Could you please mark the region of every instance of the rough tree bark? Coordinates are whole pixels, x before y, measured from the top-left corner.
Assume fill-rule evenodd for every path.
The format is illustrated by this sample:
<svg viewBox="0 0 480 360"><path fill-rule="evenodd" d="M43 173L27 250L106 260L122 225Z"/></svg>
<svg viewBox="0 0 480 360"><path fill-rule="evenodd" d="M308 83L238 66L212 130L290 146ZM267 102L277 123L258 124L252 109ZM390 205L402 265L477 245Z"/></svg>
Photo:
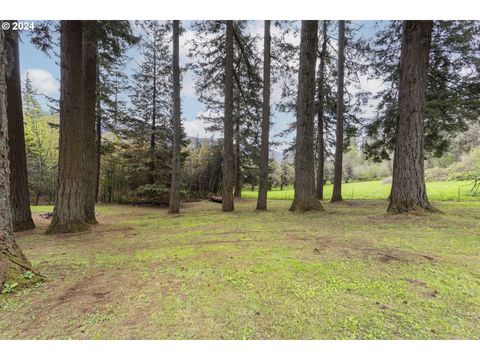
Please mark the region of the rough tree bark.
<svg viewBox="0 0 480 360"><path fill-rule="evenodd" d="M88 161L92 162L94 158L87 158L90 150L86 148L89 143L86 139L91 133L86 133L85 118L83 114L83 95L82 36L83 28L82 21L61 21L61 81L60 114L59 155L58 187L52 221L47 230L47 234L82 231L88 229L88 221L85 210L87 206L89 194L92 190L91 183L85 180L85 166Z"/></svg>
<svg viewBox="0 0 480 360"><path fill-rule="evenodd" d="M314 127L315 105L315 80L316 56L318 36L317 32L318 28L318 21L302 21L301 30L300 57L298 88L296 134L295 163L295 188L294 199L289 211L297 211L324 210L319 201L315 198L314 149Z"/></svg>
<svg viewBox="0 0 480 360"><path fill-rule="evenodd" d="M85 127L84 143L86 151L84 164L83 164L85 180L89 189L87 193L87 197L85 205L85 214L87 222L93 224L97 223L95 215L96 191L96 100L97 61L97 41L95 33L95 21L83 21L82 43L83 67L83 113L84 121L82 122Z"/></svg>
<svg viewBox="0 0 480 360"><path fill-rule="evenodd" d="M7 91L7 113L9 138L10 186L10 201L13 225L13 231L21 231L35 228L31 213L30 206L27 169L22 102L21 87L19 53L19 40L18 31L11 30L5 32L5 49L7 61L5 74Z"/></svg>
<svg viewBox="0 0 480 360"><path fill-rule="evenodd" d="M237 116L235 123L235 128L234 132L235 136L235 140L234 163L234 175L235 179L234 190L234 197L241 198L242 181L241 180L241 164L240 141L240 120Z"/></svg>
<svg viewBox="0 0 480 360"><path fill-rule="evenodd" d="M256 210L267 210L268 173L269 138L270 122L270 65L271 39L270 30L271 24L270 20L265 20L264 25L264 56L263 79L263 100L262 123L261 148L260 153L259 180L259 188Z"/></svg>
<svg viewBox="0 0 480 360"><path fill-rule="evenodd" d="M96 129L95 140L95 147L96 151L95 162L95 197L97 203L99 200L100 172L101 156L101 142L102 138L101 129L102 120L101 109L101 97L99 85L100 83L100 78L99 65L97 61L96 72L96 84L97 88L96 103L96 121L95 125Z"/></svg>
<svg viewBox="0 0 480 360"><path fill-rule="evenodd" d="M397 123L391 196L389 200L388 213L395 214L416 211L438 211L428 202L424 176L424 118L426 103L426 94L429 54L431 41L433 21L405 21L403 24L400 69L399 96L399 115Z"/></svg>
<svg viewBox="0 0 480 360"><path fill-rule="evenodd" d="M345 54L345 21L341 20L339 21L338 44L337 77L337 105L336 138L335 154L334 169L334 181L331 202L342 201L342 196L341 192L342 184L343 156L344 118L344 76Z"/></svg>
<svg viewBox="0 0 480 360"><path fill-rule="evenodd" d="M325 65L325 61L327 46L327 21L323 20L322 23L322 45L320 53L320 59L318 77L319 77L318 84L318 100L317 127L318 131L317 136L317 169L316 192L316 198L319 200L323 200L324 174L325 151L324 144L324 87Z"/></svg>
<svg viewBox="0 0 480 360"><path fill-rule="evenodd" d="M226 44L225 79L225 94L224 117L224 132L223 155L223 167L222 190L222 211L234 211L234 198L233 194L234 182L234 163L233 140L233 59L234 55L233 50L233 20L226 20Z"/></svg>
<svg viewBox="0 0 480 360"><path fill-rule="evenodd" d="M180 22L174 19L173 24L173 105L173 148L172 173L170 193L169 210L167 211L171 214L177 214L180 210L180 194L181 172L180 154L181 148L180 144L181 138L181 115L180 92L180 78L179 55L179 42Z"/></svg>
<svg viewBox="0 0 480 360"><path fill-rule="evenodd" d="M4 32L0 28L0 75L0 108L0 294L6 283L17 282L24 272L33 268L16 243L13 236L12 219L10 208L10 194L9 165L8 154L9 150L8 145L8 131L6 101L6 86L4 74L5 74L5 55Z"/></svg>

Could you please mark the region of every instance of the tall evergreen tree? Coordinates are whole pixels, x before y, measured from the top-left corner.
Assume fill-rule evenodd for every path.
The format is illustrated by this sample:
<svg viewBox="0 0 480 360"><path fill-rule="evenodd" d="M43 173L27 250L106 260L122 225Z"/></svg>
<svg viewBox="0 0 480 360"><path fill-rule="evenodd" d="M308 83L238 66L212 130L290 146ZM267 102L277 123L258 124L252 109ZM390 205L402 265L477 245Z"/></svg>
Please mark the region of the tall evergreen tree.
<svg viewBox="0 0 480 360"><path fill-rule="evenodd" d="M264 47L263 82L263 100L262 123L262 136L261 143L260 166L259 187L257 205L257 210L267 210L268 174L269 133L270 125L270 66L271 46L270 23L269 19L264 21Z"/></svg>
<svg viewBox="0 0 480 360"><path fill-rule="evenodd" d="M234 166L233 149L233 97L233 66L234 56L233 39L234 35L233 20L227 20L226 25L225 58L225 82L224 120L224 137L223 160L222 204L222 211L234 211L234 205L233 190L234 184L234 177L233 170Z"/></svg>
<svg viewBox="0 0 480 360"><path fill-rule="evenodd" d="M58 184L57 193L52 221L47 230L48 234L81 231L87 229L91 220L87 214L87 210L91 193L93 189L91 182L87 177L93 175L83 169L85 165L93 160L87 157L91 150L87 148L94 139L93 135L88 129L87 119L84 115L83 58L83 21L61 21L61 88L60 111L60 134Z"/></svg>
<svg viewBox="0 0 480 360"><path fill-rule="evenodd" d="M175 214L180 212L180 196L181 174L181 120L180 85L179 47L180 23L178 20L174 20L172 25L173 27L173 56L172 60L173 86L173 97L172 101L173 113L173 145L172 168L172 177L170 189L169 214Z"/></svg>
<svg viewBox="0 0 480 360"><path fill-rule="evenodd" d="M302 21L300 51L300 59L298 83L297 117L296 128L295 169L295 187L294 200L289 210L294 211L324 210L322 206L315 196L314 152L314 127L315 105L315 79L316 57L318 37L318 21Z"/></svg>
<svg viewBox="0 0 480 360"><path fill-rule="evenodd" d="M258 170L259 145L260 141L261 103L260 95L262 86L262 81L260 75L261 60L257 53L256 46L257 38L248 32L248 21L234 21L234 52L233 87L234 159L234 196L239 197L241 193L242 182L252 173ZM189 66L193 69L196 78L195 89L200 102L204 103L206 109L198 118L208 124L207 130L219 132L223 131L225 59L225 44L226 38L225 21L199 21L193 23L192 27L195 32L195 36L190 43L189 55L193 60Z"/></svg>
<svg viewBox="0 0 480 360"><path fill-rule="evenodd" d="M320 127L317 119L316 128L316 157L317 176L316 197L319 198L323 189L322 179L324 171L322 171L323 164L333 158L336 140L335 127L336 122L337 84L338 75L337 62L338 56L337 39L332 36L334 22L325 21L319 30L319 47L318 51L319 67L316 85L317 89L316 113L323 120ZM363 110L368 100L368 93L361 88L360 78L367 70L364 59L366 48L365 40L361 37L356 29L360 25L345 22L345 30L344 95L344 150L350 145L349 141L356 133L362 129L365 121L362 117ZM272 72L274 81L281 86L281 100L275 105L278 110L296 115L296 92L297 82L294 78L298 72L298 62L297 58L298 48L292 40L285 40L296 36L296 30L295 25L288 22L280 22L281 34L273 37L272 56ZM291 122L286 129L278 134L278 138L284 138L296 129L296 122ZM286 148L286 153L294 152L294 145ZM319 153L320 143L323 139L323 153ZM324 69L322 78L320 74L320 67ZM325 44L325 52L321 51ZM323 132L323 137L319 135Z"/></svg>
<svg viewBox="0 0 480 360"><path fill-rule="evenodd" d="M82 42L82 81L83 89L82 108L83 123L85 127L84 132L84 138L86 152L83 166L83 170L88 189L86 194L85 211L86 222L93 224L97 223L95 213L95 207L97 190L95 178L96 170L96 162L91 160L96 159L96 116L97 62L97 53L98 41L96 31L97 24L96 21L83 21Z"/></svg>
<svg viewBox="0 0 480 360"><path fill-rule="evenodd" d="M429 54L429 65L427 77L427 94L424 124L424 144L426 156L440 157L448 148L451 141L458 133L467 129L467 124L472 121L477 121L480 110L480 69L478 65L478 59L480 55L480 21L433 21L431 50ZM370 61L371 78L381 79L385 85L374 95L378 101L377 116L369 122L367 129L368 140L364 145L364 149L369 159L380 161L390 158L395 146L395 136L399 113L398 103L399 81L399 67L401 47L402 21L392 21L380 29L371 44Z"/></svg>
<svg viewBox="0 0 480 360"><path fill-rule="evenodd" d="M399 114L396 132L392 188L388 210L389 213L402 213L419 210L434 210L427 198L424 174L424 121L426 101L429 55L433 21L405 21L403 25L401 55L399 74L399 91L398 102Z"/></svg>
<svg viewBox="0 0 480 360"><path fill-rule="evenodd" d="M322 23L322 35L321 48L319 58L318 83L318 90L317 121L317 167L316 190L316 198L323 201L324 172L325 156L325 141L324 137L325 123L325 88L325 70L326 64L328 36L328 24L325 19Z"/></svg>
<svg viewBox="0 0 480 360"><path fill-rule="evenodd" d="M20 231L35 228L31 213L29 195L26 152L25 147L24 124L22 104L19 52L19 32L14 30L5 31L5 48L7 59L6 72L5 72L7 91L7 112L10 150L9 154L10 168L10 201L12 214L13 228L14 231Z"/></svg>
<svg viewBox="0 0 480 360"><path fill-rule="evenodd" d="M9 160L8 131L6 101L7 93L5 77L0 75L0 294L5 285L16 280L28 270L33 268L16 243L13 236L12 217L10 209L10 199ZM4 31L0 29L0 74L6 74L6 52L4 36Z"/></svg>
<svg viewBox="0 0 480 360"><path fill-rule="evenodd" d="M68 22L62 21L60 25L61 39L61 72L62 82L60 108L60 146L58 182L58 190L52 223L48 229L49 233L81 230L86 228L87 223L96 223L95 214L95 205L97 188L96 175L97 170L96 165L97 161L92 161L98 154L97 148L98 126L96 130L97 115L96 110L97 104L98 52L98 48L107 49L113 54L118 54L119 39L132 39L129 22L109 21L94 21ZM56 23L46 22L40 24L32 38L32 42L43 51L49 52L53 47L51 32L56 27Z"/></svg>
<svg viewBox="0 0 480 360"><path fill-rule="evenodd" d="M142 58L138 68L133 77L131 100L133 106L125 128L125 135L135 140L139 145L148 147L148 159L146 165L149 184L160 183L164 184L170 181L170 172L158 166L158 163L171 162L171 153L172 131L171 123L172 117L171 101L172 97L172 60L169 51L170 37L168 24L155 21L143 21L139 23L143 31L143 35L139 45Z"/></svg>
<svg viewBox="0 0 480 360"><path fill-rule="evenodd" d="M335 150L334 173L334 178L332 198L331 202L342 201L341 187L342 185L343 157L344 146L343 142L344 136L344 79L345 57L345 21L340 19L338 30L338 50L337 73L337 91L336 134Z"/></svg>

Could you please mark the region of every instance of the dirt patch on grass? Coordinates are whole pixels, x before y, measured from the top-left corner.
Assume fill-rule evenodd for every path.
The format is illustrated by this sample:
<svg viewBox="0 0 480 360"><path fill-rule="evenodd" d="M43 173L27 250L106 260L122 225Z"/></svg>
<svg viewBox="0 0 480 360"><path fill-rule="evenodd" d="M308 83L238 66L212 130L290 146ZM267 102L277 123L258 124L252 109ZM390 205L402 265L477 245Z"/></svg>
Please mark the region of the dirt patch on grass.
<svg viewBox="0 0 480 360"><path fill-rule="evenodd" d="M439 295L439 293L436 289L432 289L428 284L422 281L417 279L405 278L405 281L409 283L415 291L416 291L420 292L423 297L428 298L430 299L435 298Z"/></svg>
<svg viewBox="0 0 480 360"><path fill-rule="evenodd" d="M86 298L84 297L91 298L98 304L107 301L108 303L107 295L110 294L110 291L104 289L104 287L98 287L101 279L105 274L102 273L89 276L83 279L67 289L61 294L57 297L57 303L58 305L74 301L75 299Z"/></svg>
<svg viewBox="0 0 480 360"><path fill-rule="evenodd" d="M367 239L358 239L358 241L350 241L346 242L333 238L329 238L317 243L313 249L313 254L325 258L358 258L367 260L374 259L382 263L399 262L434 261L436 261L434 257L425 254L398 249L392 248L382 248L374 247L374 241Z"/></svg>
<svg viewBox="0 0 480 360"><path fill-rule="evenodd" d="M379 224L399 224L414 223L418 223L419 218L414 216L401 215L391 215L384 214L380 215L376 215L368 216L364 219L363 223L378 225Z"/></svg>
<svg viewBox="0 0 480 360"><path fill-rule="evenodd" d="M366 256L368 258L372 256L376 258L380 261L386 263L393 261L406 262L425 261L432 261L436 260L433 257L419 253L408 251L396 249L392 249L386 248L382 249L370 248L362 249L362 251Z"/></svg>

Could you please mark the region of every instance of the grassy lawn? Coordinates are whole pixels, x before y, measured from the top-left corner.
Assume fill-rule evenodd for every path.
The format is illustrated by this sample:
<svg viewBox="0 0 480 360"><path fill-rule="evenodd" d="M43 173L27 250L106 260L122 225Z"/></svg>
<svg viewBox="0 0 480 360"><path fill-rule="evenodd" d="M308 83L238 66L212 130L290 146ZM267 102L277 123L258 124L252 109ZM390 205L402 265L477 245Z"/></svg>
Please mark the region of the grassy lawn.
<svg viewBox="0 0 480 360"><path fill-rule="evenodd" d="M480 195L474 196L471 192L473 181L445 181L443 182L431 182L427 183L427 193L429 200L436 201L463 201L480 200ZM352 200L380 199L379 200L386 199L389 195L392 184L384 184L380 180L373 181L346 183L342 185L342 195L344 199ZM282 190L274 189L267 194L270 199L293 200L294 193L292 185ZM249 189L242 189L242 196L245 198L257 199L257 190L253 191ZM325 199L331 198L333 187L332 183L324 186L324 193Z"/></svg>
<svg viewBox="0 0 480 360"><path fill-rule="evenodd" d="M295 214L288 212L289 201L271 201L269 212L255 213L253 200L237 201L235 213L221 213L219 204L204 202L186 204L180 216L168 216L165 209L123 206L98 206L97 211L100 224L86 234L47 236L43 234L48 222L37 215L52 208L33 207L38 229L17 234L19 243L36 268L48 278L36 287L0 295L0 339L34 338L117 339L134 338L181 339L415 339L480 338L480 202L451 202L435 203L445 214L420 217L384 216L386 203L382 201L359 201L325 205L326 213Z"/></svg>

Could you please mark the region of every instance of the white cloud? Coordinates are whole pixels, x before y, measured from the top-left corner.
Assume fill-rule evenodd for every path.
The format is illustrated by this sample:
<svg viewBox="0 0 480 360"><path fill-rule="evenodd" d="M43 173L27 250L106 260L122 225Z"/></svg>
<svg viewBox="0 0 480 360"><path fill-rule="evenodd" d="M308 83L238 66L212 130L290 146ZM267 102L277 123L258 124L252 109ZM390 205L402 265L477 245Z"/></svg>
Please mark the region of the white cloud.
<svg viewBox="0 0 480 360"><path fill-rule="evenodd" d="M32 83L32 87L39 93L45 95L58 98L59 94L60 82L48 71L44 69L27 69L22 71L22 80L25 81L27 73Z"/></svg>
<svg viewBox="0 0 480 360"><path fill-rule="evenodd" d="M205 128L205 124L199 119L197 118L193 120L185 121L183 125L188 136L195 137L204 138L208 138L212 136L212 133L206 131Z"/></svg>
<svg viewBox="0 0 480 360"><path fill-rule="evenodd" d="M183 125L187 135L194 137L208 138L212 138L217 139L223 137L223 134L220 132L213 132L205 130L208 126L201 118L202 115L205 115L209 117L214 117L223 116L223 112L217 112L203 110L198 112L194 120L188 120L184 121Z"/></svg>

